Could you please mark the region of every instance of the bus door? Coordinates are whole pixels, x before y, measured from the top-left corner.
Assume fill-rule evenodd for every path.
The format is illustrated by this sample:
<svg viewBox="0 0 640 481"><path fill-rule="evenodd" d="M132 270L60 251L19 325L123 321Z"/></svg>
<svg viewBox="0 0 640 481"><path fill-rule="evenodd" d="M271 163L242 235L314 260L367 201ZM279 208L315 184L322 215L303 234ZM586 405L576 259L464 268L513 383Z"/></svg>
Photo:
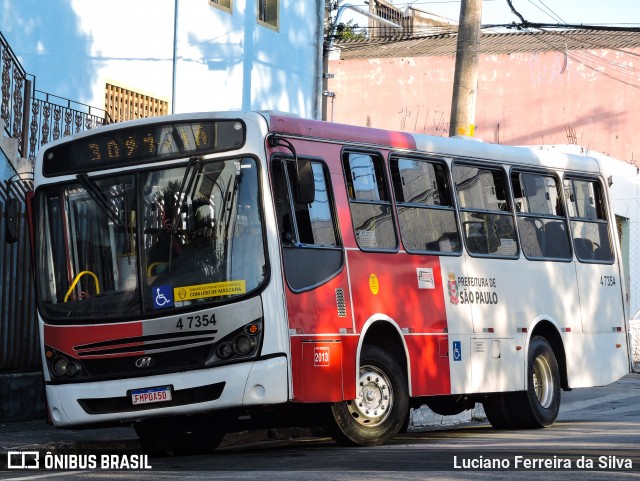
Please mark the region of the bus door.
<svg viewBox="0 0 640 481"><path fill-rule="evenodd" d="M624 331L624 315L622 301L622 280L616 263L612 241L613 237L610 231L605 198L602 186L597 179L577 178L568 177L563 181L568 205L571 224L571 231L576 259L575 270L580 297L580 308L582 319L582 332L587 333Z"/></svg>
<svg viewBox="0 0 640 481"><path fill-rule="evenodd" d="M347 273L344 268L344 253L338 232L328 171L320 160L311 161L315 193L314 200L309 203L300 203L297 197L298 182L294 160L278 156L272 162L271 171L279 235L281 240L291 347L294 399L303 402L330 402L340 401L355 392L355 365L345 373L351 379L348 386L343 386L343 359L354 359L358 339L354 336L344 336L353 332Z"/></svg>

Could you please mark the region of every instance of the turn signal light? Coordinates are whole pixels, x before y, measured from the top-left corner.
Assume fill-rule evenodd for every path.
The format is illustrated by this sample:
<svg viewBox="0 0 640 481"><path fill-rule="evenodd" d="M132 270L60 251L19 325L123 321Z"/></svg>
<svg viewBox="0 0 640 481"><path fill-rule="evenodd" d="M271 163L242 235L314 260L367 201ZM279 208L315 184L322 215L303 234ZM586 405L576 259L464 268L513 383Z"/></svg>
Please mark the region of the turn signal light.
<svg viewBox="0 0 640 481"><path fill-rule="evenodd" d="M256 324L250 324L245 327L245 331L246 333L251 335L255 335L259 333L260 327Z"/></svg>

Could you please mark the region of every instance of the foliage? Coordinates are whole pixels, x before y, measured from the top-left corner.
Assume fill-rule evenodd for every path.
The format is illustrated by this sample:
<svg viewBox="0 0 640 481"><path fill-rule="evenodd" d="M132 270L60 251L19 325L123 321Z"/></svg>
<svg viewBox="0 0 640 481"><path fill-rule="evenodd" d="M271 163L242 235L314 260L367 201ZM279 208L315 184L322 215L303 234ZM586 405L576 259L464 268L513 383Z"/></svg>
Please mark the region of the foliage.
<svg viewBox="0 0 640 481"><path fill-rule="evenodd" d="M337 25L335 39L347 40L354 39L366 39L366 31L351 19L347 23L342 22Z"/></svg>

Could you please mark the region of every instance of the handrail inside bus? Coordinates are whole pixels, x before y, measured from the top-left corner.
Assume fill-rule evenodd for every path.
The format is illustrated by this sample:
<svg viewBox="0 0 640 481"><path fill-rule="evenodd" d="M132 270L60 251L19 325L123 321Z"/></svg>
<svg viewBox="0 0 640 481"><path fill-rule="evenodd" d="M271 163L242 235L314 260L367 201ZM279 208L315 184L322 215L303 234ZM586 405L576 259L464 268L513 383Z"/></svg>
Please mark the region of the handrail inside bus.
<svg viewBox="0 0 640 481"><path fill-rule="evenodd" d="M161 262L157 261L150 264L147 269L147 277L151 277L153 276L153 272L155 268L164 267L168 265L168 263L166 262Z"/></svg>
<svg viewBox="0 0 640 481"><path fill-rule="evenodd" d="M83 275L87 274L91 276L94 280L96 288L96 294L100 294L100 289L99 282L97 276L93 272L86 270L77 274L74 279L64 298L63 302L67 302L70 295L78 282Z"/></svg>

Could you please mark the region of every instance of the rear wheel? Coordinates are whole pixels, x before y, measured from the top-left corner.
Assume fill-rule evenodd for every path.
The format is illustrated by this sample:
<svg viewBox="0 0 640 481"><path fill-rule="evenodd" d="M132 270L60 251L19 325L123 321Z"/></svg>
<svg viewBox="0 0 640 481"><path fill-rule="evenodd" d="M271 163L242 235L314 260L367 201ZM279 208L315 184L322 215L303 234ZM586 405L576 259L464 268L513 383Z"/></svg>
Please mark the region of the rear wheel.
<svg viewBox="0 0 640 481"><path fill-rule="evenodd" d="M143 450L156 455L170 455L209 452L216 449L224 437L225 432L214 416L195 415L188 416L145 420L134 422L133 427L140 439Z"/></svg>
<svg viewBox="0 0 640 481"><path fill-rule="evenodd" d="M330 408L330 417L328 429L334 439L343 445L375 445L382 444L401 430L407 419L409 408L409 400L406 376L397 361L388 352L373 346L365 346L362 351L356 399L332 404Z"/></svg>
<svg viewBox="0 0 640 481"><path fill-rule="evenodd" d="M529 349L528 387L526 393L529 406L525 411L522 421L526 427L547 427L554 423L559 412L561 397L561 390L559 368L553 351L547 340L542 337L535 337L530 344Z"/></svg>
<svg viewBox="0 0 640 481"><path fill-rule="evenodd" d="M561 398L560 374L556 358L550 345L544 337L536 336L532 340L529 346L527 377L527 390L522 392L500 394L489 398L483 402L486 415L493 427L498 429L521 428L538 428L547 427L554 423L558 415Z"/></svg>

